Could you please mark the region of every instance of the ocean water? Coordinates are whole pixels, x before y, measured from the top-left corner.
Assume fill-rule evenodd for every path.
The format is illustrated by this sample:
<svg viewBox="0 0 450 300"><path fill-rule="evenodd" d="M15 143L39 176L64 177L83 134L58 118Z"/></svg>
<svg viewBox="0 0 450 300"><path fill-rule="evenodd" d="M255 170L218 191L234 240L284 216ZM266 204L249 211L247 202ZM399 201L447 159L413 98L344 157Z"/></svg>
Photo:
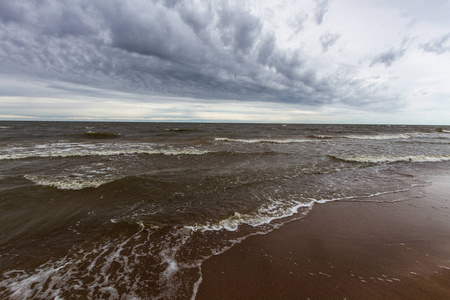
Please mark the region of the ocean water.
<svg viewBox="0 0 450 300"><path fill-rule="evenodd" d="M430 176L450 173L450 126L376 126L342 125L145 123L49 122L0 122L0 298L17 299L193 299L202 280L201 262L225 251L250 236L268 233L291 221L305 217L316 206L332 201L405 201L422 196L420 188L429 184Z"/></svg>

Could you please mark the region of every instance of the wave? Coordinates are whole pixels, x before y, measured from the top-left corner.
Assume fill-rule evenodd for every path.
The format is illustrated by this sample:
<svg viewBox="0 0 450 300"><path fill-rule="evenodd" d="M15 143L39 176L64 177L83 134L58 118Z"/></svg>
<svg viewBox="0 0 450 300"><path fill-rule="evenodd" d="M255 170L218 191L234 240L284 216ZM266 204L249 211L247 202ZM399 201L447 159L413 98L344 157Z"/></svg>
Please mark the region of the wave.
<svg viewBox="0 0 450 300"><path fill-rule="evenodd" d="M11 127L5 126L0 126L0 129L8 129Z"/></svg>
<svg viewBox="0 0 450 300"><path fill-rule="evenodd" d="M450 155L432 155L428 156L414 155L407 156L350 156L346 157L340 156L331 156L334 158L345 161L352 162L375 163L381 163L404 162L439 162L446 161L450 160Z"/></svg>
<svg viewBox="0 0 450 300"><path fill-rule="evenodd" d="M251 220L252 214L237 214L217 223L223 226L211 226L212 224L180 227L154 226L139 220L127 220L120 217L109 219L107 225L111 225L114 232L126 233L116 237L105 236L99 239L96 234L94 242L90 239L73 246L71 250L61 258L55 257L33 270L23 270L17 269L5 271L0 279L1 295L10 299L39 298L48 299L79 297L94 299L106 298L119 299L121 295L130 295L147 299L173 299L184 298L188 295L195 299L202 277L201 266L206 259L224 252L251 236L265 234L284 224L277 223L272 226L251 231L221 235L223 241L213 239L211 235L202 232L219 230L236 231L238 226L245 224L255 226L270 223L270 219ZM314 205L332 201L375 197L379 195L400 192L400 191L379 193L328 199L306 199L307 203L294 200L287 205L285 201L275 200L257 211L261 214L279 213L271 219L279 219L296 214L301 207L306 208L306 212L298 217L304 216ZM142 266L146 266L144 272Z"/></svg>
<svg viewBox="0 0 450 300"><path fill-rule="evenodd" d="M31 175L25 175L24 177L37 185L43 186L54 187L61 190L79 190L87 188L97 188L102 185L111 182L115 179L89 179L82 177L51 177Z"/></svg>
<svg viewBox="0 0 450 300"><path fill-rule="evenodd" d="M390 134L386 135L346 135L342 136L343 138L354 139L373 140L380 140L399 139L407 139L411 137L410 135L406 134Z"/></svg>
<svg viewBox="0 0 450 300"><path fill-rule="evenodd" d="M96 132L88 131L84 133L84 136L91 139L111 139L118 138L122 135L113 133L105 132Z"/></svg>
<svg viewBox="0 0 450 300"><path fill-rule="evenodd" d="M378 135L315 135L309 136L313 138L324 139L342 138L349 139L370 140L380 140L401 139L407 139L411 138L412 134L387 134L381 135L382 134Z"/></svg>
<svg viewBox="0 0 450 300"><path fill-rule="evenodd" d="M450 129L441 128L437 128L436 131L440 133L450 133Z"/></svg>
<svg viewBox="0 0 450 300"><path fill-rule="evenodd" d="M183 132L196 132L200 130L195 129L191 129L175 128L165 128L164 131L168 131Z"/></svg>
<svg viewBox="0 0 450 300"><path fill-rule="evenodd" d="M0 160L6 160L32 158L69 157L100 156L135 155L133 154L164 155L203 155L211 152L190 147L179 149L174 148L164 149L154 149L151 145L145 144L88 144L66 143L56 143L51 144L36 145L33 147L13 147L2 153L0 151Z"/></svg>
<svg viewBox="0 0 450 300"><path fill-rule="evenodd" d="M236 212L231 216L216 222L207 222L204 224L196 224L188 226L184 226L184 228L194 231L198 231L202 232L209 231L218 231L222 230L231 231L237 231L240 226L247 225L254 227L272 223L272 221L284 219L298 214L300 209L306 209L298 217L300 218L305 216L312 209L315 204L323 204L336 201L344 201L373 198L384 195L400 193L409 191L409 189L400 189L391 191L379 192L371 194L347 196L325 199L320 199L308 198L308 202L304 202L295 200L286 201L278 200L276 201L272 200L267 204L261 207L254 212L245 214L241 214Z"/></svg>
<svg viewBox="0 0 450 300"><path fill-rule="evenodd" d="M324 135L311 135L307 137L310 137L308 138L324 139L332 139L338 136Z"/></svg>
<svg viewBox="0 0 450 300"><path fill-rule="evenodd" d="M281 201L274 201L260 208L253 213L243 214L236 212L231 216L225 219L215 222L208 222L204 224L196 224L189 226L185 226L185 228L195 231L220 231L218 230L236 231L238 227L245 224L255 227L270 223L274 220L289 217L298 213L299 208L304 208L311 209L314 201L306 203L294 200L288 203Z"/></svg>
<svg viewBox="0 0 450 300"><path fill-rule="evenodd" d="M216 141L234 142L247 143L273 143L278 144L291 143L295 143L308 142L311 140L305 139L241 139L221 138L215 138Z"/></svg>

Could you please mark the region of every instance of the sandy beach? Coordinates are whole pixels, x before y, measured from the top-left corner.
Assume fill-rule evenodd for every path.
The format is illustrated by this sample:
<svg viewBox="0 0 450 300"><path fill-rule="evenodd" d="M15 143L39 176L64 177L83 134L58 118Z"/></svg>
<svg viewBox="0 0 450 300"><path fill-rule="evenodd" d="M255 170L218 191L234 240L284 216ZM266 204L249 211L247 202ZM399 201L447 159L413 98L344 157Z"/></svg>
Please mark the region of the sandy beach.
<svg viewBox="0 0 450 300"><path fill-rule="evenodd" d="M405 200L396 202L395 194L386 202L334 202L315 206L307 217L290 223L281 228L263 236L252 236L223 254L214 256L203 263L202 269L203 277L196 299L395 299L450 299L450 177L434 177L430 186L417 189L413 196Z"/></svg>

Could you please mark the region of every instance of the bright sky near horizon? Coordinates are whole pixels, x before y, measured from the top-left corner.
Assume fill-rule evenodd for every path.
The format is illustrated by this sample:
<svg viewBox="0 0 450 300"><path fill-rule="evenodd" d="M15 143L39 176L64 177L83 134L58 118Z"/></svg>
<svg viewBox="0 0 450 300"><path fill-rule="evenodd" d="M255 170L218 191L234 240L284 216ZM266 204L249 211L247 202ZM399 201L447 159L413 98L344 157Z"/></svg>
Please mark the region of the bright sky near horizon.
<svg viewBox="0 0 450 300"><path fill-rule="evenodd" d="M450 124L450 1L386 0L237 1L219 0L190 1L172 0L50 1L14 1L0 0L0 120L101 120L124 121L248 122L402 124Z"/></svg>

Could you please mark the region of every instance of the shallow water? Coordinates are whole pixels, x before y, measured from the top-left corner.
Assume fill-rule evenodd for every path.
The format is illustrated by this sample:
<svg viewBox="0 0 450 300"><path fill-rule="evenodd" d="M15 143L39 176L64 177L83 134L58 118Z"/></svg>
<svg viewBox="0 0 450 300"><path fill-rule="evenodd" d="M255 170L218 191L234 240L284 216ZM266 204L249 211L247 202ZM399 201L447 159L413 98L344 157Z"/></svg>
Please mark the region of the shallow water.
<svg viewBox="0 0 450 300"><path fill-rule="evenodd" d="M419 187L428 184L427 175L448 173L450 169L450 127L426 126L295 125L287 124L88 123L79 122L0 122L0 296L13 299L33 298L96 299L193 298L201 281L201 264L206 258L224 251L251 235L267 233L292 220L304 217L315 205L333 201L404 201L412 197L420 197Z"/></svg>

